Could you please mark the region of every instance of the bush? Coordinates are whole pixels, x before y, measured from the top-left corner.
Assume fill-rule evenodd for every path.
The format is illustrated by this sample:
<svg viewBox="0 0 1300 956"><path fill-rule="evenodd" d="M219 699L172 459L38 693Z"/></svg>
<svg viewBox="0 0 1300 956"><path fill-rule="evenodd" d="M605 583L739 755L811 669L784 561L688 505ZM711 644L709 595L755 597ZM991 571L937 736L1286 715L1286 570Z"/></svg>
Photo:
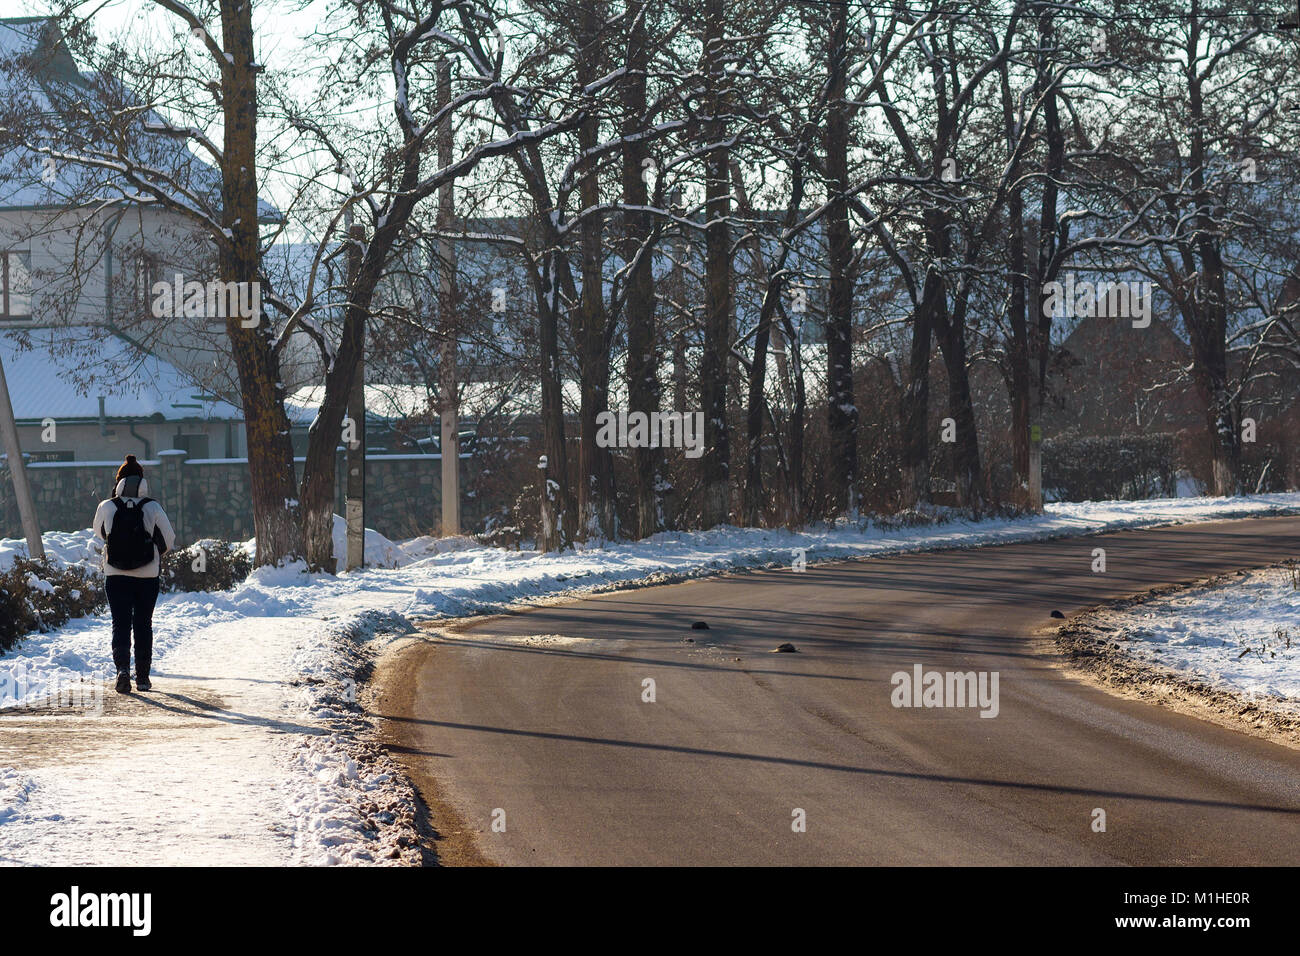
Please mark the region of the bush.
<svg viewBox="0 0 1300 956"><path fill-rule="evenodd" d="M1287 490L1285 457L1278 446L1266 443L1245 443L1242 448L1242 456L1240 478L1242 490L1245 494L1279 492Z"/></svg>
<svg viewBox="0 0 1300 956"><path fill-rule="evenodd" d="M252 558L243 546L223 541L204 539L183 548L168 552L164 557L161 570L161 591L166 592L185 592L231 590L248 577L252 570Z"/></svg>
<svg viewBox="0 0 1300 956"><path fill-rule="evenodd" d="M500 522L491 522L485 532L490 534L498 527L507 527L521 539L537 540L541 533L540 510L540 485L529 481L522 487L513 505Z"/></svg>
<svg viewBox="0 0 1300 956"><path fill-rule="evenodd" d="M1089 437L1064 436L1044 441L1042 451L1044 489L1054 492L1058 500L1075 501L1170 497L1176 494L1177 454L1175 436L1167 433L1141 436Z"/></svg>
<svg viewBox="0 0 1300 956"><path fill-rule="evenodd" d="M879 529L891 532L910 528L942 525L951 520L951 512L931 507L905 509L894 513L872 516L863 528L873 524Z"/></svg>
<svg viewBox="0 0 1300 956"><path fill-rule="evenodd" d="M69 619L95 613L104 609L106 601L102 578L95 571L79 566L58 566L24 557L16 558L9 569L0 574L0 651L7 651L24 635L37 631L44 632L59 627Z"/></svg>
<svg viewBox="0 0 1300 956"><path fill-rule="evenodd" d="M476 535L475 538L478 543L491 547L519 550L524 534L518 526L496 526L490 531Z"/></svg>

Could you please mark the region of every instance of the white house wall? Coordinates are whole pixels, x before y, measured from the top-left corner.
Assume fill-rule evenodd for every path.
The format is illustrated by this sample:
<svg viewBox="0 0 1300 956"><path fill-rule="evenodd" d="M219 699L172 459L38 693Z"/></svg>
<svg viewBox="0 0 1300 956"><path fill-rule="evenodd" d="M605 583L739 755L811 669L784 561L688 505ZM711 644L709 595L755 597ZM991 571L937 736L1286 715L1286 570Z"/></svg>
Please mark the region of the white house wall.
<svg viewBox="0 0 1300 956"><path fill-rule="evenodd" d="M36 460L121 461L130 453L141 459L155 457L159 452L179 447L178 434L207 436L207 453L196 457L225 458L245 456L246 448L242 423L207 422L185 423L170 422L156 423L109 420L102 429L98 422L59 422L53 430L38 424L19 424L20 443L25 453Z"/></svg>

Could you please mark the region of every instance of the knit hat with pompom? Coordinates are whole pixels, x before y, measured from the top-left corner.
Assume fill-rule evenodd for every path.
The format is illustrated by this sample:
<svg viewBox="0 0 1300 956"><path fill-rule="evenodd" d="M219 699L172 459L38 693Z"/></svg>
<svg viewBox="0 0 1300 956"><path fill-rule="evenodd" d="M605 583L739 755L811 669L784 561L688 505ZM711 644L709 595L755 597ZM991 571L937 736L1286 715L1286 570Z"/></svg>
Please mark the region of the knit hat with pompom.
<svg viewBox="0 0 1300 956"><path fill-rule="evenodd" d="M115 484L125 478L130 477L143 477L144 473L143 468L134 455L127 455L124 462L117 471L115 479Z"/></svg>

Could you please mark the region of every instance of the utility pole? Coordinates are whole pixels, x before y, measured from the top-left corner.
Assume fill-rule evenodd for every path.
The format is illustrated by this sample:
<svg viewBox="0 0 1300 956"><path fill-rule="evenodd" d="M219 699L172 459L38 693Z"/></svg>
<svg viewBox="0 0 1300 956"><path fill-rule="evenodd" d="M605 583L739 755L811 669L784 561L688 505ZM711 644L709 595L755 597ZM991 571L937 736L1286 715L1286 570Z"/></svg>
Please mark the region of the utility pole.
<svg viewBox="0 0 1300 956"><path fill-rule="evenodd" d="M459 535L461 530L459 466L460 456L458 398L457 342L453 295L454 247L444 235L438 242L439 302L440 331L442 336L439 375L441 458L442 535ZM437 144L439 167L445 169L452 164L452 138L451 115L449 110L439 125ZM452 184L450 178L439 190L437 221L439 230L444 232L450 229L453 219ZM451 64L447 58L438 62L437 93L437 109L446 109L451 99Z"/></svg>
<svg viewBox="0 0 1300 956"><path fill-rule="evenodd" d="M23 532L27 543L29 556L36 560L45 561L45 554L30 486L28 482L17 430L16 422L2 363L0 360L0 431L18 507Z"/></svg>
<svg viewBox="0 0 1300 956"><path fill-rule="evenodd" d="M365 386L366 372L365 354L366 334L363 328L360 353L356 371L349 394L348 415L353 424L353 437L347 446L346 454L347 468L345 514L347 540L346 551L346 569L350 571L364 567L366 424ZM352 288L361 257L362 227L350 223L351 217L349 209L348 221L349 247L347 252L348 288Z"/></svg>

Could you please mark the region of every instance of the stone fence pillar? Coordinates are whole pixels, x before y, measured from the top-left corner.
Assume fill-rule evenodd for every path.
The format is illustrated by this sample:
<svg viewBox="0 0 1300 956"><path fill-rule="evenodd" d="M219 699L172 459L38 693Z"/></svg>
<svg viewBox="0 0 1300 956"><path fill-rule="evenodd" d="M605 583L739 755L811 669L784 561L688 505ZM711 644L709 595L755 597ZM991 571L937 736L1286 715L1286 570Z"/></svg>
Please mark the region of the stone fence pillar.
<svg viewBox="0 0 1300 956"><path fill-rule="evenodd" d="M182 547L187 541L187 521L184 484L185 462L188 454L185 450L171 449L158 452L157 456L160 462L161 479L160 486L154 493L166 511L176 533L177 547Z"/></svg>

